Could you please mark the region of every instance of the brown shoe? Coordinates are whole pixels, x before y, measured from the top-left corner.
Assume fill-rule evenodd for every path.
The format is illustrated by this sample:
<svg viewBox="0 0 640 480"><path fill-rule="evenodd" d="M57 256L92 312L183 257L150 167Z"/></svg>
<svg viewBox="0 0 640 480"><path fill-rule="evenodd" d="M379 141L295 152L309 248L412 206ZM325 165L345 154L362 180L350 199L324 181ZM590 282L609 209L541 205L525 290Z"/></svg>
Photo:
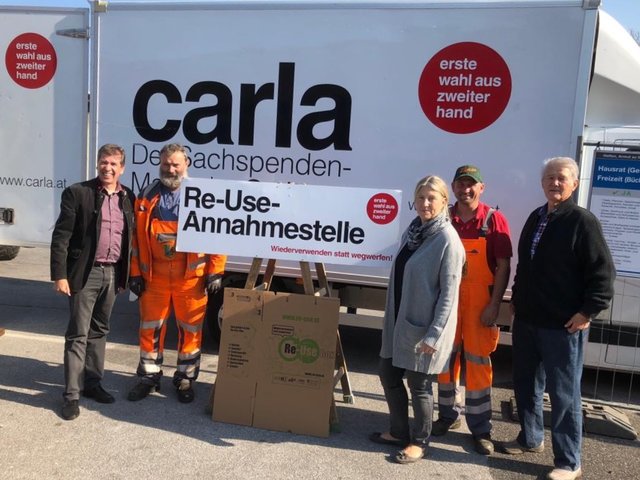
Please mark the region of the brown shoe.
<svg viewBox="0 0 640 480"><path fill-rule="evenodd" d="M486 433L478 436L473 436L475 451L482 455L490 455L494 453L494 445L492 440L490 434Z"/></svg>

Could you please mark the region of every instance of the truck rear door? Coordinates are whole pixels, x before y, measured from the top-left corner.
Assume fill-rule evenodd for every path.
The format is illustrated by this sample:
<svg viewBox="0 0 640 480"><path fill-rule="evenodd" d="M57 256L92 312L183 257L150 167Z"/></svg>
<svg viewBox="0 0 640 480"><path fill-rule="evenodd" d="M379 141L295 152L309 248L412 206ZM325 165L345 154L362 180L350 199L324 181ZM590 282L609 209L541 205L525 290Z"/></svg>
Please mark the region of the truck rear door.
<svg viewBox="0 0 640 480"><path fill-rule="evenodd" d="M4 68L0 68L0 143L3 157L0 163L0 245L46 245L50 243L51 231L57 217L62 189L73 183L88 177L87 159L88 25L89 10L76 8L12 7L0 7L0 45L4 60Z"/></svg>

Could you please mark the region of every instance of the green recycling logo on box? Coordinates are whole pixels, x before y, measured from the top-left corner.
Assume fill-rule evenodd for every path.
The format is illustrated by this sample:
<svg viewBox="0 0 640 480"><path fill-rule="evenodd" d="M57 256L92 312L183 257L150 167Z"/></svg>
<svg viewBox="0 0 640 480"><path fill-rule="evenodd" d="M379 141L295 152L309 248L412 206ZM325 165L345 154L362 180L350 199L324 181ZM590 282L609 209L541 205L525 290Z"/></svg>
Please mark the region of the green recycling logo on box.
<svg viewBox="0 0 640 480"><path fill-rule="evenodd" d="M287 336L280 341L279 348L279 354L282 359L288 362L292 362L298 360L306 364L314 363L316 361L320 358L320 348L316 341L307 338L301 340L293 336Z"/></svg>

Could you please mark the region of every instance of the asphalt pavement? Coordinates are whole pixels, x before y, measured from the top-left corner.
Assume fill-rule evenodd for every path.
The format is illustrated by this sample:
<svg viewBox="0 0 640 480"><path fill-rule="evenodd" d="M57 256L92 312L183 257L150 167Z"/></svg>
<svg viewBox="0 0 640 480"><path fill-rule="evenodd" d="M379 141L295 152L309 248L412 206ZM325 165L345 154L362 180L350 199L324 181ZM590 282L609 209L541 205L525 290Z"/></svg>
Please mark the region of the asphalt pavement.
<svg viewBox="0 0 640 480"><path fill-rule="evenodd" d="M368 433L387 429L387 408L376 372L379 332L353 328L340 328L355 404L343 404L340 390L335 391L341 428L326 439L213 422L207 411L209 394L216 377L218 356L209 338L205 338L205 352L193 404L179 404L170 380L175 362L175 328L167 333L163 389L138 403L126 401L126 394L136 380L138 311L136 302L130 302L127 293L119 296L112 318L103 386L117 398L115 404L103 405L82 397L80 418L67 422L60 417L63 382L62 351L68 311L66 298L55 294L48 276L48 249L24 247L16 259L0 263L0 327L7 330L0 338L0 479L158 479L205 478L245 479L462 479L542 479L552 466L551 440L546 430L546 452L512 457L496 453L488 458L474 452L473 443L464 423L461 429L433 439L426 458L413 465L397 465L391 461L396 449L369 442ZM613 479L640 478L640 442L585 433L583 453L584 479ZM510 440L517 434L518 425L503 415L502 404L512 396L510 385L510 350L501 347L494 357L494 439ZM640 398L634 377L600 375L597 379L601 391L609 397L621 397L628 407L620 410L640 432L640 417L635 399ZM594 375L588 374L585 382L594 382Z"/></svg>

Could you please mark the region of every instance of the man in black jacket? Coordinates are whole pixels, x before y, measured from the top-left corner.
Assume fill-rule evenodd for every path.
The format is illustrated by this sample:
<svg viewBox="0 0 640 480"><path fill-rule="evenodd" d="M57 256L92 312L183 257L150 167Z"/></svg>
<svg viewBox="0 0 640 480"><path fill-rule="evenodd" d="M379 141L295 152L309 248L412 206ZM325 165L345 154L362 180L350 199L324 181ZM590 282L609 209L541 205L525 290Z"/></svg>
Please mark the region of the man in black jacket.
<svg viewBox="0 0 640 480"><path fill-rule="evenodd" d="M555 468L546 476L550 480L572 480L581 477L582 408L581 401L581 378L583 363L583 350L591 319L608 306L613 295L614 265L598 219L592 214L574 203L572 195L578 185L578 166L572 158L558 157L546 161L541 184L548 203L533 211L524 225L519 241L518 254L519 258L513 287L512 304L514 311L513 334L513 382L521 430L516 440L503 445L505 453L542 452L544 444L542 397L546 383L551 402L551 433Z"/></svg>
<svg viewBox="0 0 640 480"><path fill-rule="evenodd" d="M65 386L62 418L73 421L79 414L79 399L80 393L101 403L112 403L116 400L101 385L104 369L105 350L111 312L117 293L126 288L129 272L133 226L133 207L136 196L130 189L121 185L119 179L124 170L125 152L120 146L107 144L99 148L97 164L97 177L91 180L74 184L64 190L62 194L60 212L52 235L51 248L51 276L56 291L69 297L70 317L65 337L64 358Z"/></svg>

